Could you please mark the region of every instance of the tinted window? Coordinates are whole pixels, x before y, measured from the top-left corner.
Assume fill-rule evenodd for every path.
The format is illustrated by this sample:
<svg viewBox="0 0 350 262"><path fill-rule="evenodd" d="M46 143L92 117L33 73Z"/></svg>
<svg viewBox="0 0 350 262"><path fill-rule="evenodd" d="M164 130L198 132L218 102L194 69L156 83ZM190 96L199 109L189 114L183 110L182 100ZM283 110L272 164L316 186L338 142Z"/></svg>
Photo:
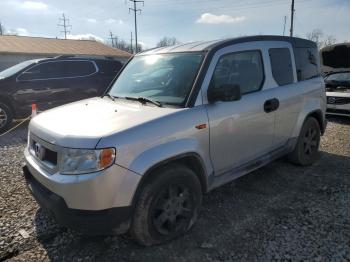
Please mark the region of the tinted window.
<svg viewBox="0 0 350 262"><path fill-rule="evenodd" d="M99 61L97 62L99 69L100 73L108 75L112 75L113 76L117 74L120 70L122 67L122 63L118 61Z"/></svg>
<svg viewBox="0 0 350 262"><path fill-rule="evenodd" d="M211 82L211 88L219 88L223 85L229 84L232 85L239 85L241 89L242 94L244 94L260 90L262 86L264 79L264 73L261 54L259 51L247 51L245 52L239 52L226 55L220 58L213 74Z"/></svg>
<svg viewBox="0 0 350 262"><path fill-rule="evenodd" d="M90 75L96 72L96 69L93 63L89 61L56 61L54 62L45 62L31 68L20 75L19 78L21 80L32 80L51 79L73 77L78 77Z"/></svg>
<svg viewBox="0 0 350 262"><path fill-rule="evenodd" d="M339 73L335 73L328 76L325 80L330 81L346 82L350 82L350 72L343 72Z"/></svg>
<svg viewBox="0 0 350 262"><path fill-rule="evenodd" d="M316 48L295 48L296 65L297 71L298 81L301 81L309 79L316 77L320 75L319 62L319 54Z"/></svg>
<svg viewBox="0 0 350 262"><path fill-rule="evenodd" d="M269 49L270 61L271 61L272 73L275 80L279 86L285 85L293 83L294 79L293 78L293 70L291 56L290 52L288 48L272 48L274 49Z"/></svg>
<svg viewBox="0 0 350 262"><path fill-rule="evenodd" d="M41 60L36 59L38 60L31 60L25 61L21 63L15 65L0 72L0 79L9 77L15 74L29 66L36 63Z"/></svg>

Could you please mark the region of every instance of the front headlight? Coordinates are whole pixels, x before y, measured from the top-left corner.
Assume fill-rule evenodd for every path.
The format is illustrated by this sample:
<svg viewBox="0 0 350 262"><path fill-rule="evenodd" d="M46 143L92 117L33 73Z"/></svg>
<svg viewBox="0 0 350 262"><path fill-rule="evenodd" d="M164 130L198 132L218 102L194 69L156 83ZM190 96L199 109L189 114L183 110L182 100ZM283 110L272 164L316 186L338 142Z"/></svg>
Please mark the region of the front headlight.
<svg viewBox="0 0 350 262"><path fill-rule="evenodd" d="M114 148L100 149L95 150L85 149L74 149L64 148L61 154L59 165L59 171L61 174L72 175L88 173L99 171L109 167L113 164L115 160L116 152Z"/></svg>

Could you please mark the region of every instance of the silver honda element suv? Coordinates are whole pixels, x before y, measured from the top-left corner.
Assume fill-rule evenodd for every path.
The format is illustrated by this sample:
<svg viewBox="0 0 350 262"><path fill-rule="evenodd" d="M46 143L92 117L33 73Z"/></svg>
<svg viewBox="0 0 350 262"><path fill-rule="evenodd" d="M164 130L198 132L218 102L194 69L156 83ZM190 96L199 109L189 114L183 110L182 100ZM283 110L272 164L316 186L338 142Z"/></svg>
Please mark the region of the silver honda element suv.
<svg viewBox="0 0 350 262"><path fill-rule="evenodd" d="M326 127L325 117L326 101L324 82L320 74L319 58L316 43L304 39L276 36L252 36L224 40L190 43L154 49L135 55L122 70L103 96L72 103L43 112L32 119L29 128L28 145L24 152L26 163L24 174L30 190L41 207L49 212L62 225L90 234L130 233L137 242L144 245L159 244L183 234L193 226L199 214L203 194L286 155L294 163L304 166L310 165L317 160L320 138Z"/></svg>

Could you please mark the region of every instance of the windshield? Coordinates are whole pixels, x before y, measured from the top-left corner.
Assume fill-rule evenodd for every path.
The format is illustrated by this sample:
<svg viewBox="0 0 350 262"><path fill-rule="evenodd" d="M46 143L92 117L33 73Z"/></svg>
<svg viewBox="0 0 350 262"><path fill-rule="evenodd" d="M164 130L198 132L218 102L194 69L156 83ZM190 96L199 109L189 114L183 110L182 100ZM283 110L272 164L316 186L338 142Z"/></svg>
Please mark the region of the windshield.
<svg viewBox="0 0 350 262"><path fill-rule="evenodd" d="M344 72L342 73L337 73L329 75L326 79L327 81L331 81L346 82L350 82L350 72Z"/></svg>
<svg viewBox="0 0 350 262"><path fill-rule="evenodd" d="M127 97L142 98L147 98L164 104L179 105L183 104L192 87L203 58L203 53L173 53L171 54L164 54L137 56L133 58L122 72L112 87L109 93L113 96L122 98Z"/></svg>
<svg viewBox="0 0 350 262"><path fill-rule="evenodd" d="M6 69L5 70L0 72L0 79L6 78L11 76L22 70L28 66L39 61L39 59L35 59L37 60L30 60L22 62L11 67Z"/></svg>

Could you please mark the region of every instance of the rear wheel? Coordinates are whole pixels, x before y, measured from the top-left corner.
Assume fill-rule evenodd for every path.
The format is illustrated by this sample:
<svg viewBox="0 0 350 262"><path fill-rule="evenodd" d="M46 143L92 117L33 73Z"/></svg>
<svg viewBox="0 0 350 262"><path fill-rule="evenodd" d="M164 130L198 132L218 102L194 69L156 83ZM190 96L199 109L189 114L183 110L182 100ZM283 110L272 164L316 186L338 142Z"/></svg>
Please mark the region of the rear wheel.
<svg viewBox="0 0 350 262"><path fill-rule="evenodd" d="M0 133L1 133L7 130L7 129L12 122L13 120L13 115L11 110L10 107L5 104L1 102L0 103Z"/></svg>
<svg viewBox="0 0 350 262"><path fill-rule="evenodd" d="M136 241L141 244L147 246L158 244L171 240L183 234L190 229L196 220L202 200L202 192L200 183L193 171L186 167L178 165L174 165L158 170L153 178L143 186L138 199L134 216L131 233Z"/></svg>
<svg viewBox="0 0 350 262"><path fill-rule="evenodd" d="M297 144L293 152L289 156L289 160L294 163L299 165L306 166L310 165L315 162L318 158L319 153L320 135L321 133L319 124L317 120L312 117L306 118L306 120L301 130L300 134L298 138Z"/></svg>

